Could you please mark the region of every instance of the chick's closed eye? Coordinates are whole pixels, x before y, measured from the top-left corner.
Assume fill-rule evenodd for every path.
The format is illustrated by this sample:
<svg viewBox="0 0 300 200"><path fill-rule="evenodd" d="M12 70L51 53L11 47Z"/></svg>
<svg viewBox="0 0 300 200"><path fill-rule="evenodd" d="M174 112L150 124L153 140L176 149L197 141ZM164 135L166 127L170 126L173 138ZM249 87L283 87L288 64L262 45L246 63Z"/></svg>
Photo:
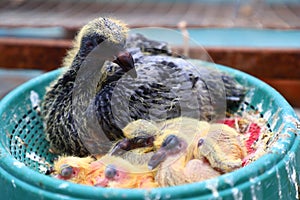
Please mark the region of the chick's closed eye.
<svg viewBox="0 0 300 200"><path fill-rule="evenodd" d="M71 168L71 166L67 164L63 164L61 167L59 174L62 178L66 179L70 179L73 174L74 174L74 170L72 166Z"/></svg>

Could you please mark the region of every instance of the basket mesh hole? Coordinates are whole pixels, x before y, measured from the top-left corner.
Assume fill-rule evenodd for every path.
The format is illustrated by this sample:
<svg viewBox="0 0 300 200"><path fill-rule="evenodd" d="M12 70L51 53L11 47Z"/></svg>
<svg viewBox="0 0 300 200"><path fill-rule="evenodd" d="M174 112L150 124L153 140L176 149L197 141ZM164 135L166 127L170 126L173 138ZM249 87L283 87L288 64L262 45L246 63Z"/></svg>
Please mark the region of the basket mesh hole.
<svg viewBox="0 0 300 200"><path fill-rule="evenodd" d="M42 121L37 111L37 108L33 109L28 109L26 113L22 115L18 118L14 120L15 123L8 139L10 151L13 157L22 162L27 166L33 169L42 173L45 173L49 166L52 162L54 157L48 150L49 149L49 145L44 136L43 131Z"/></svg>

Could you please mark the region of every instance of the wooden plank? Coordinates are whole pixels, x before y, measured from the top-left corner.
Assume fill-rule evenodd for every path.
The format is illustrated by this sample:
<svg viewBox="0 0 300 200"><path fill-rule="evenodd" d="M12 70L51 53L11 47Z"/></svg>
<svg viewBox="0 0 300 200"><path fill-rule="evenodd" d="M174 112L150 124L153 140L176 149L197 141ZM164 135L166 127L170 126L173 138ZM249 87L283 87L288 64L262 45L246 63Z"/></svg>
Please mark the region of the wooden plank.
<svg viewBox="0 0 300 200"><path fill-rule="evenodd" d="M300 49L291 49L251 48L218 47L206 47L205 49L211 57L213 62L236 68L258 77L287 79L300 79ZM60 66L61 60L65 56L67 49L71 47L71 40L31 39L0 38L0 62L2 67L19 68L30 68L47 70L51 70ZM203 53L203 50L195 47L190 47L190 57L195 58L200 58ZM182 49L179 47L174 47L180 55Z"/></svg>
<svg viewBox="0 0 300 200"><path fill-rule="evenodd" d="M300 81L299 79L295 80L277 79L268 79L262 78L263 82L264 81L273 87L280 93L284 96L289 103L295 107L300 107Z"/></svg>
<svg viewBox="0 0 300 200"><path fill-rule="evenodd" d="M295 48L293 49L283 49L275 48L277 49L265 48L249 48L241 47L243 48L225 47L206 47L205 49L211 58L213 62L234 68L245 72L260 78L269 78L292 79L300 79L300 49ZM191 47L190 50L190 57L195 58L203 59L203 49L195 48ZM181 54L182 52L180 48L176 48L179 50L178 53Z"/></svg>
<svg viewBox="0 0 300 200"><path fill-rule="evenodd" d="M292 105L299 106L300 100L300 49L268 49L246 48L229 48L211 47L205 49L215 63L221 64L235 68L255 76L265 81L275 88L285 96ZM24 69L37 69L47 71L55 69L59 67L64 56L65 56L67 49L71 47L71 40L29 39L1 38L0 43L0 67L15 69L19 68ZM190 48L190 57L195 58L200 58L202 50L198 48ZM179 53L182 53L182 48L177 47L173 49Z"/></svg>
<svg viewBox="0 0 300 200"><path fill-rule="evenodd" d="M34 69L39 69L47 71L55 69L60 66L61 62L63 58L66 54L66 50L70 47L72 42L69 40L52 40L30 39L26 39L4 38L0 38L0 67L11 68Z"/></svg>

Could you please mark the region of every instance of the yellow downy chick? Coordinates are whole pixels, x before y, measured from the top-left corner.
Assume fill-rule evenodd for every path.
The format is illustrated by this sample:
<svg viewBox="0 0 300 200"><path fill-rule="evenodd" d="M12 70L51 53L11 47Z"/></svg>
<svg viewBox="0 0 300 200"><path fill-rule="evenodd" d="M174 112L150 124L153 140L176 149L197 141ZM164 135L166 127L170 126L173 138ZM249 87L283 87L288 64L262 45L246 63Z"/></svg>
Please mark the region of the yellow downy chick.
<svg viewBox="0 0 300 200"><path fill-rule="evenodd" d="M155 149L159 149L163 143L166 137L172 134L172 135L176 135L184 139L187 144L186 157L186 162L194 157L195 152L194 151L196 148L199 139L205 136L208 132L210 128L210 124L208 122L204 121L200 121L196 119L185 117L180 117L178 118L171 119L160 123L159 125L160 131L159 136L155 139L154 144Z"/></svg>
<svg viewBox="0 0 300 200"><path fill-rule="evenodd" d="M158 150L150 160L148 166L153 169L159 165L155 179L162 186L173 186L175 185L200 181L216 177L223 173L229 172L242 166L242 160L246 154L246 149L243 144L239 141L239 135L235 129L223 124L211 124L193 119L183 117L165 121L161 125L161 129L160 134L154 142L155 146Z"/></svg>
<svg viewBox="0 0 300 200"><path fill-rule="evenodd" d="M93 158L89 157L82 158L78 157L68 156L63 156L58 158L58 160L54 162L54 176L59 179L66 180L75 183L82 184L86 184L90 185L88 181L87 182L86 177L90 170L90 165L94 160Z"/></svg>
<svg viewBox="0 0 300 200"><path fill-rule="evenodd" d="M151 160L150 165L157 160L160 161L164 158L159 167L158 168L157 173L155 179L159 184L159 185L164 187L168 186L172 186L201 181L208 179L213 178L220 175L220 173L211 167L209 163L203 159L204 160L195 159L191 159L189 151L193 152L193 149L189 148L185 139L177 135L169 135L165 140L162 145L161 149L153 156Z"/></svg>
<svg viewBox="0 0 300 200"><path fill-rule="evenodd" d="M160 130L159 135L154 142L154 145L157 150L149 161L148 166L152 169L158 166L156 175L155 179L159 184L161 186L173 186L192 182L197 181L197 177L192 177L192 173L196 173L189 170L193 168L192 161L191 165L190 163L194 156L194 150L197 146L199 137L205 137L208 132L210 126L208 122L200 121L199 120L185 117L178 118L167 120L159 124ZM210 176L212 177L216 176L216 173Z"/></svg>
<svg viewBox="0 0 300 200"><path fill-rule="evenodd" d="M101 187L122 188L151 188L158 187L158 184L154 180L154 172L148 170L146 165L133 165L127 161L119 157L111 156L107 155L95 160L90 157L83 158L68 156L70 157L61 157L54 163L55 175L56 178L69 181L75 183Z"/></svg>
<svg viewBox="0 0 300 200"><path fill-rule="evenodd" d="M157 166L159 164L155 178L159 185L163 187L179 185L187 183L187 179L184 174L183 171L185 167L186 163L189 159L187 157L188 153L187 152L188 145L185 140L174 135L169 135L164 141L159 150L153 155L148 164L150 169Z"/></svg>
<svg viewBox="0 0 300 200"><path fill-rule="evenodd" d="M122 158L113 156L106 155L100 159L92 163L90 167L91 169L88 175L87 174L87 179L91 180L92 185L104 187L121 188L152 188L159 186L154 181L154 177L153 172L150 172L144 164L144 166L140 165L141 166L134 165Z"/></svg>
<svg viewBox="0 0 300 200"><path fill-rule="evenodd" d="M239 139L239 135L236 130L224 124L212 124L206 136L199 139L198 142L198 146L196 156L196 158L201 159L204 157L207 159L212 167L224 173L233 171L238 168L242 167L242 161L246 154L246 148Z"/></svg>

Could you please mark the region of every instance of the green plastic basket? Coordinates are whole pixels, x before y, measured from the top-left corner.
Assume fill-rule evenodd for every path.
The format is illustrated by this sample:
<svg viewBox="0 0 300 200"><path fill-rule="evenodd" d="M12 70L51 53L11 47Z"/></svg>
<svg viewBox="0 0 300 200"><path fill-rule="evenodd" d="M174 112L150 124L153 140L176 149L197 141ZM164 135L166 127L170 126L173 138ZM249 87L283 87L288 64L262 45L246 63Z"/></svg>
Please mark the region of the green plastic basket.
<svg viewBox="0 0 300 200"><path fill-rule="evenodd" d="M0 114L2 118L0 126L0 189L1 199L131 199L247 199L296 199L299 195L298 183L300 183L299 170L300 166L299 131L297 116L292 108L281 95L271 87L259 80L242 72L225 67L200 61L194 61L201 65L217 67L221 70L234 75L239 82L254 89L247 96L241 109L255 110L268 121L269 129L275 133L276 141L269 153L243 168L206 181L172 187L157 188L149 190L135 189L121 189L103 188L86 186L55 179L41 173L47 166L47 162L51 163L55 156L48 152L48 143L44 138L42 121L38 113L38 97L42 98L46 87L61 73L61 69L47 73L20 86L5 97L0 103Z"/></svg>

